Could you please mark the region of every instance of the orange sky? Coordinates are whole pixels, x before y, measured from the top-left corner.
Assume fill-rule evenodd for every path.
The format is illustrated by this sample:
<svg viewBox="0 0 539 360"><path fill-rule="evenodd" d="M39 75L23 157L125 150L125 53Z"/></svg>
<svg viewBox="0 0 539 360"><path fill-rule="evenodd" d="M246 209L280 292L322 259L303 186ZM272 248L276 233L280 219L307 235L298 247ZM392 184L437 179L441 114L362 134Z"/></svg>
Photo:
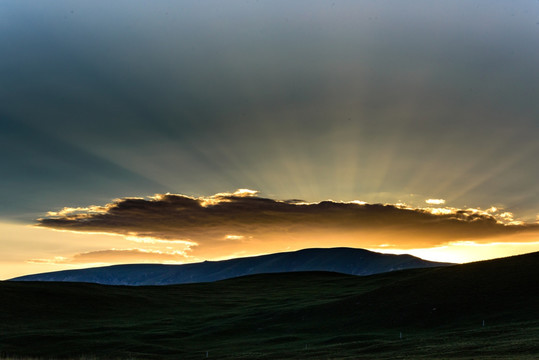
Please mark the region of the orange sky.
<svg viewBox="0 0 539 360"><path fill-rule="evenodd" d="M24 274L123 263L185 263L255 255L314 247L355 247L390 253L409 253L429 260L452 262L466 262L539 251L539 227L535 224L525 224L514 220L510 214L499 209L457 209L444 206L443 199L426 199L424 208L414 208L403 205L371 205L360 201L309 203L287 202L261 197L254 191L241 190L234 193L222 193L199 198L182 195L161 195L144 198L119 199L107 205L84 208L71 208L49 213L47 218L41 219L38 226L9 223L0 223L0 231L3 235L0 259L0 280Z"/></svg>

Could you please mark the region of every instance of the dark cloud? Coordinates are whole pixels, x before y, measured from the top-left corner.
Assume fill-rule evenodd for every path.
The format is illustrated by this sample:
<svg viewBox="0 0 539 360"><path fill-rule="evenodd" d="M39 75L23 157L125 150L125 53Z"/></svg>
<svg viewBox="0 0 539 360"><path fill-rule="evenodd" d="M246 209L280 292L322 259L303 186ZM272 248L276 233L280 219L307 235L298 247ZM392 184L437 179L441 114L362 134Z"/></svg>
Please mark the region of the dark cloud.
<svg viewBox="0 0 539 360"><path fill-rule="evenodd" d="M319 240L331 240L333 245L342 245L341 241L358 246L374 246L386 243L401 247L432 246L453 241L466 240L480 241L519 233L539 230L539 225L513 223L509 226L501 221L512 222L511 214L482 211L474 209L456 209L410 208L400 205L368 204L353 202L348 203L329 201L309 203L282 201L257 196L252 193L237 192L217 194L211 197L199 198L172 194L160 195L150 198L131 198L119 199L105 206L62 210L39 220L38 226L62 230L115 233L128 236L147 237L172 240L177 239L190 240L197 243L199 248L228 246L231 242L248 247L248 243L282 241L310 242L310 246L316 246Z"/></svg>

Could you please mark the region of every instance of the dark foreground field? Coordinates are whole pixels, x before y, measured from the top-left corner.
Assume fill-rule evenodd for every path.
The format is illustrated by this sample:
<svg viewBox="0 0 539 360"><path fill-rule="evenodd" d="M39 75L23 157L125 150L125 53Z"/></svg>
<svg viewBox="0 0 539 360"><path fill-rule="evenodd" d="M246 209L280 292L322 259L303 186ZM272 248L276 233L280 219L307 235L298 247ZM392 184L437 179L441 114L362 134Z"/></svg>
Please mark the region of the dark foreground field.
<svg viewBox="0 0 539 360"><path fill-rule="evenodd" d="M451 267L403 271L365 277L358 277L329 273L291 273L251 276L213 283L154 287L120 287L73 283L0 282L0 358L88 358L232 359L538 359L539 352L539 252L517 257Z"/></svg>

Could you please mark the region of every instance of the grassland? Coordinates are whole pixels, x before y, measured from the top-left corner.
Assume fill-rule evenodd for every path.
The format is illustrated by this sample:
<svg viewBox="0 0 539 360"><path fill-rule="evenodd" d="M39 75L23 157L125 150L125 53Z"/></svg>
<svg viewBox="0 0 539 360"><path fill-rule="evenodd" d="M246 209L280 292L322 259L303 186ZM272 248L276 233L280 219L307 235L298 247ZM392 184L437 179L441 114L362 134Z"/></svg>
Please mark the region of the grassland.
<svg viewBox="0 0 539 360"><path fill-rule="evenodd" d="M0 358L77 359L257 359L537 359L539 355L539 252L522 256L451 267L401 271L365 277L315 272L256 275L212 283L170 286L126 287L76 283L0 282Z"/></svg>

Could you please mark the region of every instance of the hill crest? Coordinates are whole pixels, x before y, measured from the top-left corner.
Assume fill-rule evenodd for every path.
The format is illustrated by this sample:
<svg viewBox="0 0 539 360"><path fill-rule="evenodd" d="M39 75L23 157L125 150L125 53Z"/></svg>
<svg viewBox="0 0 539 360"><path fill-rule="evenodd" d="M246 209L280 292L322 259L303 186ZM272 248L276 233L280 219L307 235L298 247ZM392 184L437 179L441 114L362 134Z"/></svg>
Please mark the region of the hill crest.
<svg viewBox="0 0 539 360"><path fill-rule="evenodd" d="M327 271L353 275L368 275L406 269L445 266L452 264L427 261L407 254L399 255L378 253L363 249L340 247L336 248L313 248L294 251L217 261L206 261L197 263L177 265L151 264L136 264L116 265L75 270L68 270L28 275L14 278L9 281L47 281L86 282L110 285L167 285L206 282L210 282L254 274L308 271Z"/></svg>

